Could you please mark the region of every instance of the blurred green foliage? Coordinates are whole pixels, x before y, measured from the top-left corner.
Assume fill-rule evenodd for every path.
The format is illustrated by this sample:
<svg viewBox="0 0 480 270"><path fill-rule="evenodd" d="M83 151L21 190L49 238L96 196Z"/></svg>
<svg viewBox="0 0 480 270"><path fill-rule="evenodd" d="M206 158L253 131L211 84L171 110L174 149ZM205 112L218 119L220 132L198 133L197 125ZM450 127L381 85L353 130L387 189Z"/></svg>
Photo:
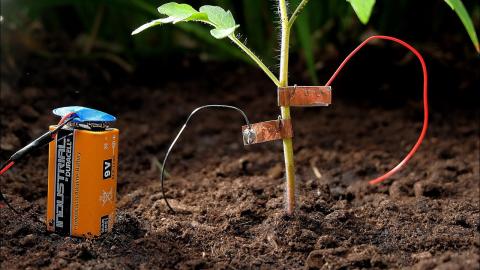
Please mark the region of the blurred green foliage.
<svg viewBox="0 0 480 270"><path fill-rule="evenodd" d="M464 25L466 30L472 41L478 53L480 53L480 46L476 32L471 19L468 12L465 8L464 3L460 0L444 0L456 13L457 14Z"/></svg>
<svg viewBox="0 0 480 270"><path fill-rule="evenodd" d="M175 27L167 27L146 32L135 38L131 38L130 33L138 26L145 22L159 17L156 8L167 1L135 0L1 0L2 24L2 39L18 31L26 35L34 22L40 24L42 29L52 35L58 35L73 42L62 51L57 48L53 50L47 47L40 47L38 52L48 54L93 55L108 58L126 67L138 59L162 57L171 55L200 54L203 59L220 59L249 61L233 44L212 38L209 33L209 29L199 24L179 24ZM367 31L397 36L418 42L430 42L443 39L445 35L460 34L465 41L465 46L471 45L460 21L443 1L435 0L416 1L412 0L400 0L394 1L378 0L366 27L360 23L351 7L349 2L336 0L318 0L310 2L298 19L292 34L292 51L297 53L297 59L304 62L308 69L310 77L316 82L317 58L321 57L327 43L344 45L357 42L361 35ZM241 27L238 31L249 47L255 51L267 65L274 65L278 47L278 19L275 1L247 0L227 0L195 1L183 1L197 7L204 4L215 4L231 10ZM473 1L464 3L478 29L480 19L480 1ZM300 0L291 0L291 5L296 6Z"/></svg>

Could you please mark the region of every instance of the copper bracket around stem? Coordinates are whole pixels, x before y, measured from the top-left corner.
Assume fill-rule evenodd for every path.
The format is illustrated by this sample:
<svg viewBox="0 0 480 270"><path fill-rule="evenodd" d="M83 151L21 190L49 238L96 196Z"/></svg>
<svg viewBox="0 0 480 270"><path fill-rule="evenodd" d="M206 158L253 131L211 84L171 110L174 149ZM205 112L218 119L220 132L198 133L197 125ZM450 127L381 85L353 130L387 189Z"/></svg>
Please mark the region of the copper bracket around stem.
<svg viewBox="0 0 480 270"><path fill-rule="evenodd" d="M293 131L291 121L290 119L277 119L279 120L274 120L256 123L249 125L251 126L246 125L242 126L242 132L244 140L244 144L247 145L260 143L288 138L293 138Z"/></svg>
<svg viewBox="0 0 480 270"><path fill-rule="evenodd" d="M331 93L331 86L298 86L294 85L296 86L280 87L278 89L278 105L283 107L287 107L291 106L296 107L323 106L327 106L330 105L332 100Z"/></svg>

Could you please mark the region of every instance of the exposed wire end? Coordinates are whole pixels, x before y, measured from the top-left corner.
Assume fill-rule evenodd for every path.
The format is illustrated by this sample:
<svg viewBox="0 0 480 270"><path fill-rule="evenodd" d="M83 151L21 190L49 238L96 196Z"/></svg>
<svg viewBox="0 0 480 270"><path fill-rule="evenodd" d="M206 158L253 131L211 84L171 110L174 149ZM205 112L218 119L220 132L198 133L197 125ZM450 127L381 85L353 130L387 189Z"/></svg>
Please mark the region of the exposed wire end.
<svg viewBox="0 0 480 270"><path fill-rule="evenodd" d="M392 169L383 175L374 179L369 181L369 184L377 184L385 180L399 171L404 167L407 162L411 159L418 149L423 141L427 131L428 125L428 75L426 65L424 60L420 53L413 47L407 43L399 39L393 37L387 36L371 36L364 41L351 52L340 65L326 84L326 86L330 86L333 81L349 60L365 45L370 41L376 39L389 40L397 43L405 47L411 51L418 59L421 65L423 74L423 99L424 115L423 126L420 134L415 144L409 152L404 158L401 162Z"/></svg>
<svg viewBox="0 0 480 270"><path fill-rule="evenodd" d="M70 122L75 118L75 112L71 112L62 117L58 123L56 128L52 131L52 138L56 139L56 135L61 128Z"/></svg>

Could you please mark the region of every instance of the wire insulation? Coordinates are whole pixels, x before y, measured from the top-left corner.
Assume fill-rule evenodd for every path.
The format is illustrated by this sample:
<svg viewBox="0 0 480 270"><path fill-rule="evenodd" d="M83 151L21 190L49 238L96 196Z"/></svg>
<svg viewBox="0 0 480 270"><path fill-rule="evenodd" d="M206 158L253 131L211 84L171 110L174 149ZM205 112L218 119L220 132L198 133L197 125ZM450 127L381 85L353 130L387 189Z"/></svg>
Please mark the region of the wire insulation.
<svg viewBox="0 0 480 270"><path fill-rule="evenodd" d="M2 166L0 170L0 176L2 175L12 167L15 163L14 161L7 160ZM14 213L19 214L19 212L14 208L11 205L7 200L1 191L0 189L0 202L2 202L3 201L8 208L14 212Z"/></svg>
<svg viewBox="0 0 480 270"><path fill-rule="evenodd" d="M52 133L52 138L54 138L55 140L58 130L60 129L69 122L73 120L76 117L72 117L75 115L75 112L70 112L62 117L58 123L56 128L55 129L53 135Z"/></svg>
<svg viewBox="0 0 480 270"><path fill-rule="evenodd" d="M2 175L13 166L15 162L13 161L8 162L8 160L6 164L3 168L2 166L2 169L0 171L0 176Z"/></svg>
<svg viewBox="0 0 480 270"><path fill-rule="evenodd" d="M396 173L404 167L407 162L411 159L420 146L426 134L428 126L429 113L428 108L428 75L426 65L424 60L420 53L413 47L407 43L397 38L389 36L371 36L364 41L351 52L340 65L326 84L326 86L330 86L335 79L339 73L350 59L363 47L369 42L375 39L388 40L395 42L405 47L411 51L418 59L421 65L423 74L423 101L424 113L423 126L420 134L415 144L409 152L404 158L401 162L392 169L383 175L374 179L369 181L370 184L377 184L385 180Z"/></svg>
<svg viewBox="0 0 480 270"><path fill-rule="evenodd" d="M60 129L74 119L73 115L76 113L72 112L62 117L58 123L56 128L50 131L39 137L26 146L16 152L11 156L9 160L5 162L3 166L0 169L0 176L2 175L12 167L27 154L41 146L46 144L50 142L55 139L57 134ZM12 207L3 194L0 189L0 201L4 201L7 206L14 212L19 215L19 212Z"/></svg>
<svg viewBox="0 0 480 270"><path fill-rule="evenodd" d="M208 108L212 108L231 109L236 111L240 113L243 117L248 127L251 128L250 122L245 112L237 107L228 105L219 105L216 104L212 105L205 105L197 108L193 110L190 114L182 127L170 145L167 151L162 164L160 176L161 184L161 190L163 198L168 208L174 213L176 213L172 207L169 203L167 198L165 194L164 185L164 181L165 167L169 156L171 151L179 138L185 129L188 123L193 116L199 111Z"/></svg>

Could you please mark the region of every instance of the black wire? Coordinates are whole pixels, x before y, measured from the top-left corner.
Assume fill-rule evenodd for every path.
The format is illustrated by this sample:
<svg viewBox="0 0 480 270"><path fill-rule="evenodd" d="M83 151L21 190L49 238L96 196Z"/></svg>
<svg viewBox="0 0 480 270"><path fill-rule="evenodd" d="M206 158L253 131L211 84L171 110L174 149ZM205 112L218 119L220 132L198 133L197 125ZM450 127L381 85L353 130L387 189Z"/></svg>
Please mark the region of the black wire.
<svg viewBox="0 0 480 270"><path fill-rule="evenodd" d="M3 201L8 208L18 215L20 214L17 210L12 207L10 203L9 203L4 195L0 188L0 201ZM0 171L4 169L9 163L10 165L11 160L10 159L5 162L4 162L0 168Z"/></svg>
<svg viewBox="0 0 480 270"><path fill-rule="evenodd" d="M4 169L11 161L11 159L9 159L3 163L2 164L0 168L0 171Z"/></svg>
<svg viewBox="0 0 480 270"><path fill-rule="evenodd" d="M226 105L220 105L214 104L212 105L205 105L197 108L191 112L186 121L170 145L167 151L164 159L162 164L160 177L161 183L161 189L164 201L169 209L175 214L175 210L171 206L168 201L167 197L165 196L164 185L164 173L167 160L172 149L175 144L186 127L188 123L194 114L203 109L208 108L216 108L231 109L235 110L240 113L243 117L248 127L251 128L250 122L249 122L248 118L244 112L244 111L234 106Z"/></svg>
<svg viewBox="0 0 480 270"><path fill-rule="evenodd" d="M13 158L19 151L23 151L27 153L42 145L37 145L39 146L34 146L30 148L32 149L27 149L23 148L12 155L13 156L1 165L0 171L2 170L11 163ZM49 136L51 136L57 133L63 127L74 119L74 115L72 115L72 116L56 127L56 128L49 132ZM9 203L4 195L1 191L1 188L0 190L0 201L2 201L6 204L8 208L18 215L20 215L20 212L13 208L13 206ZM24 154L22 154L19 159L15 159L14 164L16 164L22 158ZM43 134L41 137L37 138L34 142L44 136ZM31 145L32 143L28 144Z"/></svg>
<svg viewBox="0 0 480 270"><path fill-rule="evenodd" d="M62 123L58 125L57 126L56 128L52 130L52 134L54 134L59 133L57 132L67 124L73 120L76 116L77 115L73 114L70 116L71 117L67 119Z"/></svg>
<svg viewBox="0 0 480 270"><path fill-rule="evenodd" d="M7 207L15 213L15 214L20 215L20 213L14 208L13 207L7 200L1 190L0 191L0 201L3 201Z"/></svg>

